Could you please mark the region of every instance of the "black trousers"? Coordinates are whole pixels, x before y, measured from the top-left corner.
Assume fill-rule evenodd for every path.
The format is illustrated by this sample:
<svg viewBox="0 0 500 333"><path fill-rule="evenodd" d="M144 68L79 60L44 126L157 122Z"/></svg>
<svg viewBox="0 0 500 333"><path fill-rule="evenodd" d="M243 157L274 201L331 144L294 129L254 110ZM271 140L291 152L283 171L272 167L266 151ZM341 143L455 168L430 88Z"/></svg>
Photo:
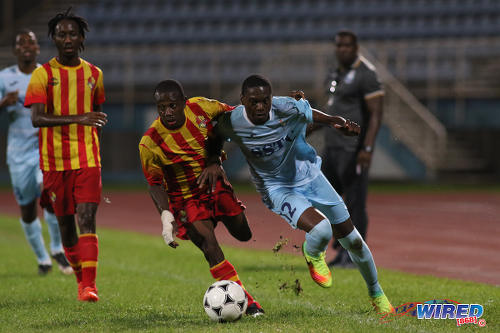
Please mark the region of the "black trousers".
<svg viewBox="0 0 500 333"><path fill-rule="evenodd" d="M357 156L358 152L351 152L340 149L326 148L323 157L322 170L327 179L328 179L339 195L343 196L346 205L351 216L351 220L363 238L366 239L368 220L366 209L366 205L368 181L368 170L363 171L358 175L356 171ZM334 248L338 247L338 242L334 242Z"/></svg>

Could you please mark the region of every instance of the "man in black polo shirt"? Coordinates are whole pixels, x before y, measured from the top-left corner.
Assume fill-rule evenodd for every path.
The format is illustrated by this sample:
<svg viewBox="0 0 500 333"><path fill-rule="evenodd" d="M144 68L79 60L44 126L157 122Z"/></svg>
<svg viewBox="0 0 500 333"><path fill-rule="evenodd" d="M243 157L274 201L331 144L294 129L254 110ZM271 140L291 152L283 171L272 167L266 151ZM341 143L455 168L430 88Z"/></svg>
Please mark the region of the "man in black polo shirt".
<svg viewBox="0 0 500 333"><path fill-rule="evenodd" d="M323 172L339 194L343 196L354 224L364 239L366 239L367 223L366 203L368 179L368 173L372 157L375 141L381 122L383 110L383 98L384 92L373 67L367 60L358 55L357 37L352 31L343 30L336 33L335 40L337 64L338 68L329 73L327 80L328 106L328 113L338 115L352 120L360 125L361 129L360 135L355 137L342 136L334 131L326 131L325 138L326 147L323 158ZM347 252L336 241L333 247L339 250L337 257L328 264L346 268L354 266Z"/></svg>

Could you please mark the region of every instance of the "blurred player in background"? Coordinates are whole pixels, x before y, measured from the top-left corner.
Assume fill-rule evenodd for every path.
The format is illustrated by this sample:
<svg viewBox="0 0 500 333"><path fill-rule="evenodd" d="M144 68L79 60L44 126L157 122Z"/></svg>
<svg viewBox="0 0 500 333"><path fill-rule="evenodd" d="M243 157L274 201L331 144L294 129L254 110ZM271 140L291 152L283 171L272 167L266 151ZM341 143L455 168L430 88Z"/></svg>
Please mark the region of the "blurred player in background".
<svg viewBox="0 0 500 333"><path fill-rule="evenodd" d="M366 239L368 219L366 205L369 169L373 154L376 136L379 130L382 118L384 92L372 65L358 55L358 47L356 35L350 31L342 30L337 33L335 39L338 68L329 73L327 80L328 108L328 114L336 114L356 121L361 127L360 137L346 137L335 131L325 131L325 138L326 147L324 153L323 171L325 175L339 194L342 195L350 213L353 222L362 237ZM335 241L333 247L339 250L338 255L328 264L342 267L354 267L349 254Z"/></svg>
<svg viewBox="0 0 500 333"><path fill-rule="evenodd" d="M163 227L162 235L166 243L174 249L179 245L174 239L175 235L182 239L190 239L203 253L210 267L210 272L215 280L232 280L243 286L233 265L226 259L219 245L214 232L217 221L222 221L232 236L241 241L249 241L252 235L244 211L244 206L235 196L231 186L226 179L216 181L217 177L211 178L210 174L223 175L220 159L218 155L211 161L207 160L207 139L212 130L211 119L233 108L214 100L198 97L187 99L180 83L174 80L168 80L158 83L154 95L159 116L143 136L139 145L140 157L144 174L149 186L149 192L160 214ZM264 313L260 305L244 288L248 301L247 315L258 316ZM209 185L208 190L198 186L198 179L203 184L207 178ZM213 172L203 173L210 168Z"/></svg>
<svg viewBox="0 0 500 333"><path fill-rule="evenodd" d="M32 73L38 66L36 59L39 54L39 47L36 36L31 30L23 29L16 34L14 42L14 54L17 59L17 64L4 69L0 73L0 111L7 110L9 118L9 125L7 151L7 161L15 197L21 211L21 217L20 222L29 243L36 256L38 263L38 273L45 276L52 268L52 263L49 255L45 248L40 220L37 215L37 200L40 196L42 183L42 173L39 167L38 136L38 129L34 128L31 122L31 110L23 106L27 87ZM50 243L51 256L55 259L61 271L65 274L72 274L72 270L64 255L58 223L52 209L49 204L44 206L44 218L47 223L51 242Z"/></svg>
<svg viewBox="0 0 500 333"><path fill-rule="evenodd" d="M105 101L102 73L100 69L79 57L79 53L84 47L85 32L89 28L84 18L73 15L69 9L64 13L59 13L48 22L49 33L58 51L58 55L34 71L26 95L25 106L31 106L33 126L40 127L39 149L40 153L40 166L44 175L44 189L50 199L59 223L65 253L75 273L78 284L78 300L95 302L99 300L95 282L98 256L98 239L96 233L96 213L101 194L100 128L107 123L107 115L101 112L101 104ZM75 221L75 213L80 233L78 237Z"/></svg>
<svg viewBox="0 0 500 333"><path fill-rule="evenodd" d="M306 232L302 250L313 280L322 287L331 287L332 283L331 273L325 261L326 248L333 234L352 257L365 281L376 313L387 313L395 311L378 282L376 267L369 249L352 223L345 204L326 179L320 169L321 161L314 150L305 140L306 125L313 122L328 125L339 130L346 135L356 135L360 132L358 125L341 117L331 116L311 108L308 102L304 99L297 100L291 97L272 97L271 83L260 75L251 75L243 83L241 93L242 105L219 117L215 132L222 138L228 138L239 146L250 167L252 179L266 206L287 221L293 229L298 228Z"/></svg>

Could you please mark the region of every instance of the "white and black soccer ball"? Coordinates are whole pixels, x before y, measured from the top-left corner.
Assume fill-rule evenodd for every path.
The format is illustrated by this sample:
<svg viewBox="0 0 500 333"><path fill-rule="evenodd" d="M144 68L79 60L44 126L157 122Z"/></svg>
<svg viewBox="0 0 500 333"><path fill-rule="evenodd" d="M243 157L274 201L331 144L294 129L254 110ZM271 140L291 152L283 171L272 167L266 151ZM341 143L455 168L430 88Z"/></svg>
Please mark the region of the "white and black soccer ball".
<svg viewBox="0 0 500 333"><path fill-rule="evenodd" d="M203 303L205 311L211 320L219 322L227 322L239 320L247 309L248 301L247 297L242 287L233 281L227 280L222 280L214 283L208 288L204 296Z"/></svg>

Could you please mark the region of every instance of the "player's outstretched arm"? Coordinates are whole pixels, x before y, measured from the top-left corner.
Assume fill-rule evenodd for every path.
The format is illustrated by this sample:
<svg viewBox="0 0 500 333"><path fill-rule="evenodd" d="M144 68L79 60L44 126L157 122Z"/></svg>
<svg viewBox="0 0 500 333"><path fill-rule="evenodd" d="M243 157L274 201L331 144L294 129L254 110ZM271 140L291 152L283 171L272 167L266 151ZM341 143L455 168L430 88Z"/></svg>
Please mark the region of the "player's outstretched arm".
<svg viewBox="0 0 500 333"><path fill-rule="evenodd" d="M359 135L360 131L360 126L356 123L348 119L338 116L332 116L325 113L321 111L316 109L312 109L313 113L313 122L328 125L337 129L341 131L344 135L351 136L355 136Z"/></svg>
<svg viewBox="0 0 500 333"><path fill-rule="evenodd" d="M177 225L174 217L172 213L169 209L168 196L163 186L159 185L149 185L149 191L150 195L154 203L161 215L162 229L162 236L166 244L175 249L179 244L175 240L175 236L177 232Z"/></svg>
<svg viewBox="0 0 500 333"><path fill-rule="evenodd" d="M74 123L87 126L91 126L99 128L103 126L107 123L107 115L102 112L94 112L86 113L78 115L56 115L45 113L45 105L41 103L36 103L31 105L31 109L32 113L31 117L33 126L36 127L47 127L67 125Z"/></svg>

